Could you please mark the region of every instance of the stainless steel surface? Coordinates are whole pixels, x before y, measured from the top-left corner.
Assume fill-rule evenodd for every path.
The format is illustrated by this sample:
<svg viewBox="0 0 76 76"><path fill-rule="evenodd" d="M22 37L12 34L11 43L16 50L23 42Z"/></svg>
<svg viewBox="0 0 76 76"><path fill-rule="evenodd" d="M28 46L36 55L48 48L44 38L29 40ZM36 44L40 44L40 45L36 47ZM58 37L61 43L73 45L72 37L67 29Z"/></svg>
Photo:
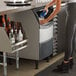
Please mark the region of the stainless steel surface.
<svg viewBox="0 0 76 76"><path fill-rule="evenodd" d="M17 51L16 54L16 69L19 69L19 51Z"/></svg>
<svg viewBox="0 0 76 76"><path fill-rule="evenodd" d="M27 40L23 40L23 41L21 41L21 42L17 43L15 45L12 46L8 37L7 34L6 34L5 29L3 27L0 27L0 51L3 52L3 63L0 63L0 65L2 65L4 67L4 74L2 75L7 76L7 59L6 57L8 52L10 55L11 53L16 53L16 68L19 69L19 51L27 47L26 41L27 42ZM17 47L17 49L14 50L11 49L14 47L16 48ZM24 45L25 44L25 45ZM20 45L21 45L21 46ZM18 46L18 47L17 46Z"/></svg>
<svg viewBox="0 0 76 76"><path fill-rule="evenodd" d="M4 28L2 27L0 27L0 51L3 52L7 52L11 53L12 51L11 44L9 39L6 33Z"/></svg>
<svg viewBox="0 0 76 76"><path fill-rule="evenodd" d="M27 45L20 47L17 49L12 51L11 53L14 53L21 50L25 49L27 46Z"/></svg>
<svg viewBox="0 0 76 76"><path fill-rule="evenodd" d="M4 0L0 0L0 8L1 6L0 11L0 16L2 14L6 14L18 12L31 9L37 7L43 6L47 3L40 4L42 3L39 4L36 4L32 2L31 6L27 6L19 7L12 7L6 6L6 4L2 1ZM8 0L6 0L6 1L7 1Z"/></svg>
<svg viewBox="0 0 76 76"><path fill-rule="evenodd" d="M4 70L4 76L7 76L7 63L6 52L3 52L3 62L4 66L3 64Z"/></svg>
<svg viewBox="0 0 76 76"><path fill-rule="evenodd" d="M31 6L18 7L12 7L6 6L6 5L3 1L5 0L0 0L0 8L1 6L0 11L0 16L2 14L6 14L18 12L31 9L35 8L46 5L48 3L44 2L46 3L35 3L34 0L33 1L31 5ZM65 3L63 3L62 6L65 6ZM7 1L8 0L6 0L6 1ZM55 6L54 5L54 7L55 7Z"/></svg>
<svg viewBox="0 0 76 76"><path fill-rule="evenodd" d="M23 40L11 46L13 47L23 44L27 42L27 39Z"/></svg>
<svg viewBox="0 0 76 76"><path fill-rule="evenodd" d="M0 63L0 65L4 66L3 65L3 63Z"/></svg>

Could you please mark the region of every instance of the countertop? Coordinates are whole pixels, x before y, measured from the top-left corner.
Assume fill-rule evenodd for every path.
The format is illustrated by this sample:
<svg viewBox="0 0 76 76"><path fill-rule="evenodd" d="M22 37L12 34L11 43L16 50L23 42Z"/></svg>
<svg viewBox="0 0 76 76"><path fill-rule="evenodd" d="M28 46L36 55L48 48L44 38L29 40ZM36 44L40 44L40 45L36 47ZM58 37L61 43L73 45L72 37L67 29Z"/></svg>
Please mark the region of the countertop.
<svg viewBox="0 0 76 76"><path fill-rule="evenodd" d="M33 3L29 6L25 6L17 7L5 6L7 5L3 2L1 3L0 4L0 15L5 14L13 13L21 11L27 10L35 8L46 5L48 3L41 3L33 4ZM66 5L66 3L63 3L62 6ZM56 7L55 5L54 7Z"/></svg>

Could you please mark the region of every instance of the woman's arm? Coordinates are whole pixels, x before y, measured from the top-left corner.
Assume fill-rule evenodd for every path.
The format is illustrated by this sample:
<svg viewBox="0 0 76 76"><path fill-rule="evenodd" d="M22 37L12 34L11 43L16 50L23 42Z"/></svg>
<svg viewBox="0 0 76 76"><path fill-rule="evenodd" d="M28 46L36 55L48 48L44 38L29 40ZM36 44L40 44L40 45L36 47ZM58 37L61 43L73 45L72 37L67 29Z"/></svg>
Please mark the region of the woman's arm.
<svg viewBox="0 0 76 76"><path fill-rule="evenodd" d="M40 19L40 24L42 24L46 23L52 19L53 19L54 16L60 11L61 5L61 0L55 0L56 4L56 8L55 9L48 18L41 20Z"/></svg>
<svg viewBox="0 0 76 76"><path fill-rule="evenodd" d="M46 11L48 14L48 8L55 4L57 1L58 0L53 0L45 6L44 11Z"/></svg>
<svg viewBox="0 0 76 76"><path fill-rule="evenodd" d="M57 0L53 0L44 7L47 8L48 8L57 2Z"/></svg>

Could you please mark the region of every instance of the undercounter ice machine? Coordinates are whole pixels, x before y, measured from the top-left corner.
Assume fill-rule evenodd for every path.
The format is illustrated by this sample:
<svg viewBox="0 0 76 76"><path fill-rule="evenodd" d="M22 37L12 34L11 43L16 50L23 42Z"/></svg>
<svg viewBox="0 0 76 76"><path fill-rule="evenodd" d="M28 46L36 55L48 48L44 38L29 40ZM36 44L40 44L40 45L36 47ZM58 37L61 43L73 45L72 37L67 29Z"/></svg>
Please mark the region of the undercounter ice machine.
<svg viewBox="0 0 76 76"><path fill-rule="evenodd" d="M45 24L41 25L40 25L39 21L40 17L40 14L44 7L43 5L43 7L39 7L32 9L24 11L23 11L16 13L12 14L10 17L10 18L21 22L22 24L22 26L24 30L26 33L26 35L28 39L28 47L24 50L20 52L20 57L22 58L35 60L36 68L38 68L38 64L39 60L41 60L49 57L53 52L53 20L52 20ZM48 14L43 18L47 18L48 17L51 12L52 14L53 8L51 7L50 6Z"/></svg>
<svg viewBox="0 0 76 76"><path fill-rule="evenodd" d="M39 24L39 57L40 59L39 60L43 59L47 57L48 58L53 52L53 20L49 21L49 22L42 25ZM52 13L53 9L54 8L50 7L48 12L44 17L40 17L40 15L43 11L43 8L45 7L41 7L39 8L35 8L33 11L36 17L36 18L38 21L39 23L39 19L43 19L44 18L45 19Z"/></svg>

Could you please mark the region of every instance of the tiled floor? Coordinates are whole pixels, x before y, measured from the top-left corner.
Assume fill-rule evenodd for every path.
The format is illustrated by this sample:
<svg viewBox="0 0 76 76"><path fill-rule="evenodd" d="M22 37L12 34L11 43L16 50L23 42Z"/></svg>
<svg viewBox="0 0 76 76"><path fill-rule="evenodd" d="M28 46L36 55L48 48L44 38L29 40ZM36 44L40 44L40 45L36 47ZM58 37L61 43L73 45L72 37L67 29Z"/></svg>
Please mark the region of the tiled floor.
<svg viewBox="0 0 76 76"><path fill-rule="evenodd" d="M47 63L46 60L43 60L39 62L39 69L34 69L35 67L34 61L28 60L21 60L20 62L20 66L19 70L16 70L15 65L15 61L12 65L8 65L8 76L33 76L37 74L39 72L45 69L46 68L60 59L63 58L64 54L60 54L60 55L53 57L55 58L50 59L49 63L48 61ZM3 68L4 67L0 66L0 76L3 76Z"/></svg>

